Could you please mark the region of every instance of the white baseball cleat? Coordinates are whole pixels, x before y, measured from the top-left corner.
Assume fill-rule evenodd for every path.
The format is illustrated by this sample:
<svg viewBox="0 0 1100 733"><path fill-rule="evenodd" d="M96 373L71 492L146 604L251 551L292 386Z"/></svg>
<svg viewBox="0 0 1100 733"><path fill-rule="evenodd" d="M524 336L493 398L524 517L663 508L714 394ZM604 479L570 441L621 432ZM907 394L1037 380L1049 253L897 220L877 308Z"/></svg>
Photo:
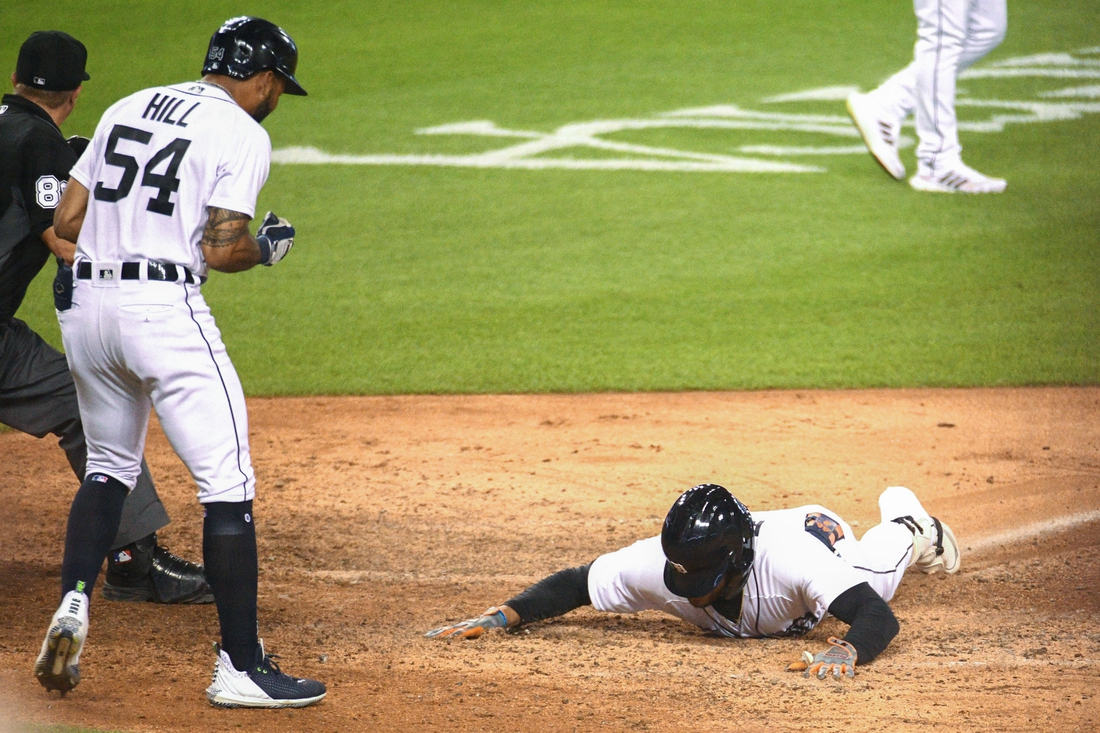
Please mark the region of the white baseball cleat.
<svg viewBox="0 0 1100 733"><path fill-rule="evenodd" d="M906 171L899 155L899 146L901 123L872 102L865 94L854 92L847 99L847 109L871 154L889 175L897 180L904 180Z"/></svg>
<svg viewBox="0 0 1100 733"><path fill-rule="evenodd" d="M958 572L961 562L959 546L950 527L936 518L927 516L919 517L905 516L892 520L912 530L913 536L913 550L909 565L927 574L933 574L942 568L946 573L951 574Z"/></svg>
<svg viewBox="0 0 1100 733"><path fill-rule="evenodd" d="M961 562L959 545L950 527L941 521L929 515L914 493L906 487L892 486L883 491L878 500L882 523L894 522L907 528L913 534L913 549L909 565L929 574L937 572L941 568L950 575L958 572Z"/></svg>
<svg viewBox="0 0 1100 733"><path fill-rule="evenodd" d="M1000 193L1006 190L1007 182L1003 179L988 177L958 161L953 164L933 171L922 164L919 167L918 174L910 179L910 185L916 190L929 192L978 194L987 193Z"/></svg>
<svg viewBox="0 0 1100 733"><path fill-rule="evenodd" d="M205 692L212 706L223 708L300 708L316 703L325 697L327 691L323 683L310 679L294 678L282 672L271 655L265 655L261 639L252 664L244 671L237 670L226 652L216 645L217 659L211 684Z"/></svg>
<svg viewBox="0 0 1100 733"><path fill-rule="evenodd" d="M87 634L89 622L89 602L85 593L73 590L66 594L54 615L34 668L35 676L47 691L58 690L63 696L80 683L79 659Z"/></svg>

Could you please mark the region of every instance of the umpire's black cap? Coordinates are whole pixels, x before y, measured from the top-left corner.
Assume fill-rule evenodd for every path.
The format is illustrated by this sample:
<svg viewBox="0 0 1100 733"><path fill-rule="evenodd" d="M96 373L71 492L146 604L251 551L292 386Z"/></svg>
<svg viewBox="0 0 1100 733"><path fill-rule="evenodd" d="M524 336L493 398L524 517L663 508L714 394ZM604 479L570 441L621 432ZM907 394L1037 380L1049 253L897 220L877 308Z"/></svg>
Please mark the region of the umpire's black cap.
<svg viewBox="0 0 1100 733"><path fill-rule="evenodd" d="M33 88L45 91L73 91L91 77L86 73L87 50L83 43L66 33L59 31L36 31L24 42L19 53L16 70L16 81Z"/></svg>

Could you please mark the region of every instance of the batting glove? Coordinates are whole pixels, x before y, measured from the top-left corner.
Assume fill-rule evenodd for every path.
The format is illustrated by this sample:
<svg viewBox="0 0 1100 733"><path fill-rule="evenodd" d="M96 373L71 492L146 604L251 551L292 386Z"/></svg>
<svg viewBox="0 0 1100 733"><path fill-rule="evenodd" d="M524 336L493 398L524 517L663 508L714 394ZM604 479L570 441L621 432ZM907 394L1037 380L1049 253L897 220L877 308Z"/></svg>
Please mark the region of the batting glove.
<svg viewBox="0 0 1100 733"><path fill-rule="evenodd" d="M503 610L495 606L486 610L481 616L454 624L433 629L424 635L428 638L459 638L476 639L488 630L495 628L504 628L507 624L507 620Z"/></svg>
<svg viewBox="0 0 1100 733"><path fill-rule="evenodd" d="M793 663L787 667L787 671L802 671L805 677L815 674L819 679L823 679L830 674L839 679L843 675L850 678L854 677L857 653L853 645L847 642L831 636L828 640L831 645L829 649L814 655L809 652L803 652L803 657L801 661Z"/></svg>
<svg viewBox="0 0 1100 733"><path fill-rule="evenodd" d="M295 229L287 220L277 216L269 210L262 221L256 239L260 247L261 255L260 265L270 266L278 262L285 257L292 247L295 234Z"/></svg>

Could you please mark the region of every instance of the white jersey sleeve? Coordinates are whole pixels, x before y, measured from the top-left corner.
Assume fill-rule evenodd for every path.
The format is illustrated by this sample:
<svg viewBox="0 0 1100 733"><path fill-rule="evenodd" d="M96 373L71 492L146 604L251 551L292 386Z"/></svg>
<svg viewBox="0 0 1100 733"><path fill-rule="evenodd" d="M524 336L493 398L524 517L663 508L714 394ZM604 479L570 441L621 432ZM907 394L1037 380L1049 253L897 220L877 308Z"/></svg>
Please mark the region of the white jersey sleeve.
<svg viewBox="0 0 1100 733"><path fill-rule="evenodd" d="M200 82L142 90L116 103L103 115L88 151L73 169L72 176L90 190L89 203L78 242L77 258L95 261L133 261L148 259L185 266L198 275L206 274L206 265L199 245L211 205L254 216L256 200L269 171L271 144L266 132L219 87Z"/></svg>
<svg viewBox="0 0 1100 733"><path fill-rule="evenodd" d="M213 191L207 205L238 212L254 217L257 195L268 177L271 152L270 140L265 131L262 136L256 135L246 136L242 143L217 170Z"/></svg>
<svg viewBox="0 0 1100 733"><path fill-rule="evenodd" d="M661 611L712 631L716 626L705 610L693 607L687 599L672 594L664 584L663 575L665 560L660 535L639 541L618 551L600 556L590 566L588 580L589 595L594 607L602 612L631 613L647 610Z"/></svg>

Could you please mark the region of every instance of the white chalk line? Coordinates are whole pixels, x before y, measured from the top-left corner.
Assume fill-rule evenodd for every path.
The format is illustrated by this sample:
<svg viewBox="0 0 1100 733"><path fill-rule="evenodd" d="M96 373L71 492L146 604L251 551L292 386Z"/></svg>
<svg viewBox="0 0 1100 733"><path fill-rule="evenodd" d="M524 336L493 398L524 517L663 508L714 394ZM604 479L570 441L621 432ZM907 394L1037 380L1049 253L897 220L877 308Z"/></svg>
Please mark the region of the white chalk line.
<svg viewBox="0 0 1100 733"><path fill-rule="evenodd" d="M539 580L542 576L517 575L512 574L456 575L446 575L430 576L414 572L351 570L329 571L318 570L314 571L305 571L307 575L318 579L355 584L362 582L409 582L423 584L440 584L504 582L519 585L528 585Z"/></svg>
<svg viewBox="0 0 1100 733"><path fill-rule="evenodd" d="M1087 86L1071 87L1040 93L1038 96L1042 98L1084 98L1093 99L1100 98L1100 85L1089 85Z"/></svg>
<svg viewBox="0 0 1100 733"><path fill-rule="evenodd" d="M504 582L516 584L531 584L542 577L515 574L433 575L407 571L345 570L317 570L305 572L311 577L323 580L356 584L362 582L405 582L439 584L468 583L491 583ZM1093 522L1100 522L1100 510L1093 510L1047 520L993 534L965 540L961 543L966 552L981 553L1035 538L1067 531L1081 525Z"/></svg>
<svg viewBox="0 0 1100 733"><path fill-rule="evenodd" d="M578 170L700 172L785 173L824 172L818 167L728 157L724 162L709 163L684 161L680 162L638 159L595 159L581 160L568 158L504 159L494 156L398 155L335 155L310 147L294 147L273 151L272 163L321 165L326 164L352 165L429 166L466 168L536 170Z"/></svg>
<svg viewBox="0 0 1100 733"><path fill-rule="evenodd" d="M1067 531L1083 524L1094 522L1100 522L1100 510L1094 510L1043 521L1020 527L1015 528L995 534L976 538L972 540L968 538L960 542L966 551L979 553L1018 543L1043 536Z"/></svg>
<svg viewBox="0 0 1100 733"><path fill-rule="evenodd" d="M825 167L773 160L778 157L865 155L865 146L855 143L860 136L846 115L798 114L748 110L729 103L664 112L651 118L596 120L566 124L549 133L501 128L490 120L463 121L414 130L417 135L457 135L522 140L506 147L477 154L337 154L306 146L282 148L273 152L271 161L279 164L326 165L419 166L540 171L545 170L639 171L703 173L825 173ZM851 143L843 145L790 145L756 144L735 148L740 155L715 154L611 140L604 136L627 132L677 128L814 134L845 138ZM1083 115L1100 113L1100 103L1061 101L1023 101L969 98L960 93L958 107L1002 109L1009 113L995 113L987 120L961 120L957 128L967 132L1000 133L1010 124L1028 124L1080 119ZM1005 59L960 73L959 79L1039 77L1073 79L1100 79L1100 59L1076 57L1067 53L1044 53ZM764 104L844 100L859 87L834 85L763 98ZM1100 99L1100 85L1086 85L1039 93L1043 99ZM576 149L618 153L626 157L586 158L567 154ZM1085 48L1077 53L1085 55L1097 54L1096 48ZM912 144L911 137L902 138L904 148Z"/></svg>

